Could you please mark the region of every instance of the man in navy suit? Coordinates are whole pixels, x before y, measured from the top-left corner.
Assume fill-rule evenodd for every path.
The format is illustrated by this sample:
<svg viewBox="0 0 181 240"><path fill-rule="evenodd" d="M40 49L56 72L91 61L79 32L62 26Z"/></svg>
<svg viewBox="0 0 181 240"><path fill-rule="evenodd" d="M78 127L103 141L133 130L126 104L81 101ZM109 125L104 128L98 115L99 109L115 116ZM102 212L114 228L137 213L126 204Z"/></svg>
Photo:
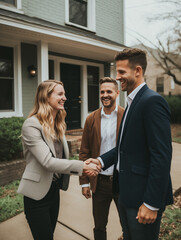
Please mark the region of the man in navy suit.
<svg viewBox="0 0 181 240"><path fill-rule="evenodd" d="M127 91L127 106L121 123L117 145L115 148L104 154L99 157L99 162L104 170L114 164L113 188L114 192L119 192L119 201L120 215L123 231L123 236L124 240L158 240L161 217L166 205L171 204L173 200L170 173L170 169L172 153L170 126L170 111L167 103L161 95L149 89L144 80L144 74L147 66L146 53L139 49L125 49L115 56L117 75L116 79L120 82L122 91Z"/></svg>

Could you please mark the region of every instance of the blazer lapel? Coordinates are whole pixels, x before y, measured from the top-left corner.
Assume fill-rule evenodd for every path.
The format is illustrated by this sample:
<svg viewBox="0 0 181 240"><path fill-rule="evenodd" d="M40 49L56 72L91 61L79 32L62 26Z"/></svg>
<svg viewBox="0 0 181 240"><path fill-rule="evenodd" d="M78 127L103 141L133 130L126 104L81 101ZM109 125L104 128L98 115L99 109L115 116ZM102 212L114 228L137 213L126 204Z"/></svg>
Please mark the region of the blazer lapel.
<svg viewBox="0 0 181 240"><path fill-rule="evenodd" d="M146 85L144 85L139 91L136 95L131 104L130 109L129 107L129 112L128 112L124 127L122 137L123 140L124 134L125 132L129 121L133 110L136 105L138 102L143 93L147 88L148 90L148 86Z"/></svg>
<svg viewBox="0 0 181 240"><path fill-rule="evenodd" d="M124 114L125 113L121 110L123 109L118 106L117 121L116 137L116 141L118 139L121 122Z"/></svg>
<svg viewBox="0 0 181 240"><path fill-rule="evenodd" d="M52 139L48 139L46 138L44 133L42 128L42 135L45 141L49 147L51 151L55 158L56 156L53 140L52 142Z"/></svg>
<svg viewBox="0 0 181 240"><path fill-rule="evenodd" d="M63 135L62 141L65 155L66 160L67 159L69 159L69 150L67 142L65 135Z"/></svg>
<svg viewBox="0 0 181 240"><path fill-rule="evenodd" d="M95 126L96 130L97 138L98 149L100 149L101 141L101 109L100 107L99 111L96 112L95 119Z"/></svg>
<svg viewBox="0 0 181 240"><path fill-rule="evenodd" d="M119 144L120 140L120 136L123 122L125 116L128 106L126 106L123 116L121 122L119 129L119 131L117 141L117 147Z"/></svg>

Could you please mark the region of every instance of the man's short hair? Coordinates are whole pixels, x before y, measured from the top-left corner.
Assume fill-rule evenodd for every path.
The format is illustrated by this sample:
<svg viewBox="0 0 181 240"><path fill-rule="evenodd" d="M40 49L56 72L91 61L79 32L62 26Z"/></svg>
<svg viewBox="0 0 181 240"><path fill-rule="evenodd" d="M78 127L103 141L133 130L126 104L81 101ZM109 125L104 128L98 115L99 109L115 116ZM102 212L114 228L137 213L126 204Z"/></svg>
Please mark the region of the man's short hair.
<svg viewBox="0 0 181 240"><path fill-rule="evenodd" d="M140 65L142 67L143 71L143 75L144 75L147 65L146 53L147 52L140 49L134 48L127 48L122 51L116 54L115 59L116 62L120 60L128 60L131 67L134 68L138 65Z"/></svg>
<svg viewBox="0 0 181 240"><path fill-rule="evenodd" d="M104 83L113 83L115 85L115 89L118 90L118 84L116 80L110 77L103 77L105 78L101 78L99 82L100 86L101 85Z"/></svg>

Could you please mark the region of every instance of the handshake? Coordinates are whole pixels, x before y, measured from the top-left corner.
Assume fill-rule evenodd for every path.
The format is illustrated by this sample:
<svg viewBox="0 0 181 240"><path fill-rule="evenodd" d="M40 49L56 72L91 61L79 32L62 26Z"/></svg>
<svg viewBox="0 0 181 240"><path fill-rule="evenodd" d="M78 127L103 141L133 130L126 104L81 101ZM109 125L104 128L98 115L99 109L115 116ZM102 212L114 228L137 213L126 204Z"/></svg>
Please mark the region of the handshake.
<svg viewBox="0 0 181 240"><path fill-rule="evenodd" d="M101 170L102 166L99 160L97 159L90 158L85 161L84 162L83 173L84 173L88 176L97 176Z"/></svg>

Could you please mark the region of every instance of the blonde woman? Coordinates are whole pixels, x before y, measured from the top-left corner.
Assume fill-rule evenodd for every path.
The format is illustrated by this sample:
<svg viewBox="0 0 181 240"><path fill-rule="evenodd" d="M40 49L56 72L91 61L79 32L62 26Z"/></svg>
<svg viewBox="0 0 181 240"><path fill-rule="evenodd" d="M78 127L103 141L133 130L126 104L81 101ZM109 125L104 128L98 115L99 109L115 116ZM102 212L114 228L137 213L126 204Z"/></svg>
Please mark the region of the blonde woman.
<svg viewBox="0 0 181 240"><path fill-rule="evenodd" d="M21 180L18 190L18 193L24 194L24 211L34 239L37 240L53 240L53 235L59 211L59 189L67 190L69 182L69 175L72 174L79 176L84 172L89 175L94 175L98 174L99 170L97 166L93 164L89 165L77 160L68 160L69 154L67 143L64 135L66 127L65 120L66 113L64 109L64 104L66 100L63 83L55 80L48 80L41 83L38 87L35 100L34 108L24 123L22 129L22 138L25 160L26 158L26 167Z"/></svg>

